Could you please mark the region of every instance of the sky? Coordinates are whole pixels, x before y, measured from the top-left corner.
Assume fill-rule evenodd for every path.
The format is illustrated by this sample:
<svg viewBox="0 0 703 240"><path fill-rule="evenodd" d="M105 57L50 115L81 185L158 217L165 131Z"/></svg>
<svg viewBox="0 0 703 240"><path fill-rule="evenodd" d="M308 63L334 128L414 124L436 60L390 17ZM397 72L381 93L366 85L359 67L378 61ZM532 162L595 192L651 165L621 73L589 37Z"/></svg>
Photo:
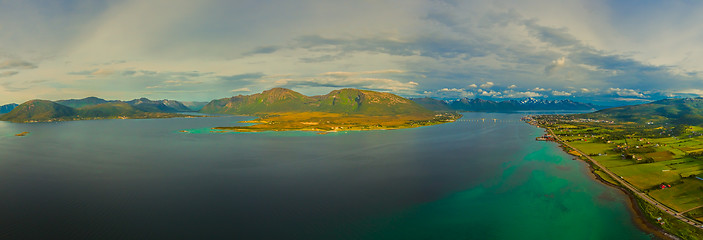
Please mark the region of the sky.
<svg viewBox="0 0 703 240"><path fill-rule="evenodd" d="M325 94L334 89L357 88L389 92L408 97L431 97L444 99L477 98L498 100L527 98L564 99L608 105L634 104L672 97L699 97L703 92L703 1L594 0L548 1L537 0L473 1L447 0L357 1L177 0L102 0L12 1L0 0L0 104L38 99L54 100L97 96L102 98L127 100L142 97L191 101L205 101L242 94L252 94L275 87L289 88L307 95Z"/></svg>

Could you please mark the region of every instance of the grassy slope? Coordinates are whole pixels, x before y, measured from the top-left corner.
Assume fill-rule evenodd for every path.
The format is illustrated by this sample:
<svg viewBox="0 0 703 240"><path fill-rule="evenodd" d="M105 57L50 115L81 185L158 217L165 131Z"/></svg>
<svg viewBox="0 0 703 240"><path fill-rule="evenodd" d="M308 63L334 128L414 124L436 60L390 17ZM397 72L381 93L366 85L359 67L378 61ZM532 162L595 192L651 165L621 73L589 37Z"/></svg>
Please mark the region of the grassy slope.
<svg viewBox="0 0 703 240"><path fill-rule="evenodd" d="M203 107L199 112L208 113L251 115L262 113L279 112L302 112L309 111L313 108L310 104L315 103L315 99L303 95L288 89L275 88L264 92L247 96L241 95L229 98L214 100Z"/></svg>
<svg viewBox="0 0 703 240"><path fill-rule="evenodd" d="M676 124L681 124L696 125L703 124L703 98L686 98L684 99L667 99L645 104L627 106L605 109L593 113L579 115L582 117L588 118L607 119L640 123L652 122L659 123L664 122Z"/></svg>
<svg viewBox="0 0 703 240"><path fill-rule="evenodd" d="M122 102L115 102L113 103L106 103L84 107L78 109L78 116L82 117L97 118L101 118L121 116L133 116L146 113L126 103Z"/></svg>
<svg viewBox="0 0 703 240"><path fill-rule="evenodd" d="M61 120L75 115L76 110L72 108L46 100L31 100L18 106L10 112L0 116L1 121L23 122L34 121L38 121Z"/></svg>
<svg viewBox="0 0 703 240"><path fill-rule="evenodd" d="M424 98L418 98L410 99L413 101L426 108L430 110L437 111L452 111L453 109L446 102L439 100L431 98L426 97Z"/></svg>
<svg viewBox="0 0 703 240"><path fill-rule="evenodd" d="M216 129L243 131L271 131L294 130L326 131L388 129L415 127L440 123L454 120L461 115L455 114L437 115L414 101L392 94L365 90L351 89L336 90L324 95L309 97L288 89L276 88L264 92L247 96L240 96L212 101L200 111L206 113L216 113L250 115L256 115L261 117L254 121L257 125L245 127L221 127Z"/></svg>
<svg viewBox="0 0 703 240"><path fill-rule="evenodd" d="M200 110L204 113L214 113L231 114L252 115L269 113L292 112L322 112L348 114L356 114L373 116L392 115L431 115L430 111L412 101L393 94L365 90L347 89L335 90L326 95L309 97L288 89L275 88L261 93L245 96L241 95L229 98L214 100Z"/></svg>
<svg viewBox="0 0 703 240"><path fill-rule="evenodd" d="M182 116L177 114L158 112L149 112L143 111L131 105L124 102L111 102L87 106L75 109L67 106L50 101L44 100L33 100L22 104L9 113L0 116L0 121L23 122L67 121L72 120L98 119L115 118L164 118Z"/></svg>
<svg viewBox="0 0 703 240"><path fill-rule="evenodd" d="M96 105L101 104L109 102L105 100L100 98L94 97L88 97L86 98L80 99L76 99L62 100L56 101L56 103L73 108L79 108L83 107Z"/></svg>

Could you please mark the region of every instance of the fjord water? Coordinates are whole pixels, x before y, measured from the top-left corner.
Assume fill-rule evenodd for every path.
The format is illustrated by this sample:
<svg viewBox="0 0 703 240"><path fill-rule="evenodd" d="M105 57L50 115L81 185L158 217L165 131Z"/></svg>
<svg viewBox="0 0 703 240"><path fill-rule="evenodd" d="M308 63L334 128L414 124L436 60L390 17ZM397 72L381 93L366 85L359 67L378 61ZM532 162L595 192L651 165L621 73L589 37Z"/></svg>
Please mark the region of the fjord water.
<svg viewBox="0 0 703 240"><path fill-rule="evenodd" d="M192 118L137 120L112 120L25 124L0 123L0 239L47 239L70 238L115 239L499 239L651 239L634 225L623 193L593 180L584 162L572 160L553 143L533 141L544 131L518 121L522 114L466 113L462 121L422 128L386 131L336 133L325 135L302 132L268 133L209 133L209 127L237 125L244 117ZM13 134L29 131L29 136L17 137ZM189 134L178 131L193 128Z"/></svg>

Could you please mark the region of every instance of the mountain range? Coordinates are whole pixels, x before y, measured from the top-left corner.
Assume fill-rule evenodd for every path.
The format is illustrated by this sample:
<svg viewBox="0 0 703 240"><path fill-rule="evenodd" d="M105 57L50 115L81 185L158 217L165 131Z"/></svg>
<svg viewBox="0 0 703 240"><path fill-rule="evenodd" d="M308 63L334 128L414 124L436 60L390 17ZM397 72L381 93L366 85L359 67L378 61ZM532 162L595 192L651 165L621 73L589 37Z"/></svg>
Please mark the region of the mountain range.
<svg viewBox="0 0 703 240"><path fill-rule="evenodd" d="M16 107L18 106L18 104L12 103L10 104L8 104L0 106L0 114L2 114L7 113L11 111Z"/></svg>
<svg viewBox="0 0 703 240"><path fill-rule="evenodd" d="M19 122L92 119L105 118L133 118L170 117L179 112L190 112L199 109L200 113L219 114L254 115L288 112L322 112L352 115L383 116L408 115L431 115L436 111L489 111L493 112L531 110L587 110L601 108L593 104L575 102L570 100L545 100L531 98L498 102L487 100L466 98L450 101L425 98L408 99L394 94L367 90L349 89L334 90L325 95L307 96L292 90L283 88L274 88L269 90L250 95L241 95L213 100L208 103L200 102L181 102L173 100L152 100L141 98L128 101L110 100L92 97L54 101L40 100L32 100L18 106L8 105L7 109L14 107L12 111L0 116L0 120Z"/></svg>
<svg viewBox="0 0 703 240"><path fill-rule="evenodd" d="M675 124L698 125L703 124L703 98L684 98L666 99L644 104L625 106L605 109L591 113L578 115L578 117L585 118L604 119L629 122L644 123L668 123Z"/></svg>
<svg viewBox="0 0 703 240"><path fill-rule="evenodd" d="M446 111L450 110L459 111L499 112L523 111L530 110L589 110L602 109L606 107L594 105L589 103L582 103L569 100L550 100L530 98L519 100L508 100L499 102L475 98L473 99L465 98L449 101L427 98L413 98L412 100L418 103L424 107L436 111Z"/></svg>
<svg viewBox="0 0 703 240"><path fill-rule="evenodd" d="M44 121L58 121L92 119L119 118L157 118L182 116L174 113L179 112L191 112L193 111L178 101L170 100L162 100L154 101L144 98L137 99L125 102L116 100L110 101L95 97L89 97L81 99L58 100L54 102L46 100L31 100L15 107L10 111L0 116L1 121L23 122Z"/></svg>

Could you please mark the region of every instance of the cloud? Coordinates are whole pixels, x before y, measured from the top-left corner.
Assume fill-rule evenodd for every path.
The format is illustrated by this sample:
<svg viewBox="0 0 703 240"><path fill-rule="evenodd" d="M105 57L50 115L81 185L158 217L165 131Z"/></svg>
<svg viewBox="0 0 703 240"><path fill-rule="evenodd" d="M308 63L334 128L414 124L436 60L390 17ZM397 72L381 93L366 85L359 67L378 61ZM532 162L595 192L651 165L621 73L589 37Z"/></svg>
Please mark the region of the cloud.
<svg viewBox="0 0 703 240"><path fill-rule="evenodd" d="M115 71L110 69L99 69L91 73L90 74L90 75L97 76L107 76L111 75L115 73Z"/></svg>
<svg viewBox="0 0 703 240"><path fill-rule="evenodd" d="M385 70L366 71L356 72L326 72L319 75L326 76L328 76L340 78L344 78L357 76L362 75L386 74L401 74L406 72L406 71L394 69L389 69Z"/></svg>
<svg viewBox="0 0 703 240"><path fill-rule="evenodd" d="M544 96L542 94L530 91L525 91L523 92L510 90L506 90L502 96L500 97L503 98L529 98L540 97Z"/></svg>
<svg viewBox="0 0 703 240"><path fill-rule="evenodd" d="M552 74L558 69L564 66L566 61L566 59L565 57L561 57L561 58L554 60L549 65L545 67L545 72L547 75L551 75Z"/></svg>
<svg viewBox="0 0 703 240"><path fill-rule="evenodd" d="M33 69L38 67L36 65L29 62L24 61L20 60L7 60L0 62L0 69Z"/></svg>
<svg viewBox="0 0 703 240"><path fill-rule="evenodd" d="M629 102L650 102L653 100L648 99L636 98L613 98L613 100Z"/></svg>
<svg viewBox="0 0 703 240"><path fill-rule="evenodd" d="M502 93L501 97L512 94L516 96L570 94L575 99L598 99L609 101L618 98L643 98L656 99L665 95L680 96L699 88L703 78L703 51L695 36L699 32L701 4L687 2L660 8L662 4L647 2L630 9L621 3L605 3L582 0L562 2L536 1L504 1L497 3L481 1L407 1L400 5L383 1L372 1L367 4L350 4L340 1L307 1L270 4L253 1L120 1L107 4L80 4L71 1L47 6L31 1L0 2L0 20L5 38L0 37L0 74L13 74L12 80L49 79L47 83L31 85L13 98L39 97L46 92L51 96L79 92L109 93L116 98L138 95L146 86L172 93L175 97L210 99L229 94L231 89L246 87L256 90L274 86L299 86L305 89L332 87L353 87L391 91L398 89L405 94L447 94L459 92L439 92L444 88L464 89L464 94ZM197 89L201 93L188 95L183 88ZM397 72L373 72L366 69L388 69ZM52 84L64 84L62 91L55 91ZM522 86L541 86L534 89L513 87L513 83ZM9 100L9 95L0 94L0 102ZM13 87L24 87L22 82L16 82ZM280 72L290 76L272 77ZM572 11L577 8L589 11Z"/></svg>
<svg viewBox="0 0 703 240"><path fill-rule="evenodd" d="M562 91L558 91L554 90L553 92L552 90L552 95L555 96L571 96L572 94L568 92Z"/></svg>
<svg viewBox="0 0 703 240"><path fill-rule="evenodd" d="M260 79L266 76L266 75L260 72L256 72L258 73L249 73L233 75L225 76L219 76L219 79L230 82L242 82L242 81L246 82L252 80Z"/></svg>
<svg viewBox="0 0 703 240"><path fill-rule="evenodd" d="M524 26L528 29L529 34L546 43L559 47L571 46L580 44L580 41L570 34L567 28L556 28L548 27L537 24L535 20L527 20L523 22Z"/></svg>
<svg viewBox="0 0 703 240"><path fill-rule="evenodd" d="M511 89L517 88L517 86L513 84L514 85L511 85L506 88Z"/></svg>
<svg viewBox="0 0 703 240"><path fill-rule="evenodd" d="M532 89L532 91L539 92L547 91L549 90L544 88L538 87L536 87Z"/></svg>
<svg viewBox="0 0 703 240"><path fill-rule="evenodd" d="M330 51L339 53L349 54L357 52L367 52L382 53L395 56L422 56L436 59L451 58L458 58L469 59L475 57L485 56L488 53L480 46L481 44L471 41L467 42L466 39L431 36L429 35L422 35L411 38L402 40L385 37L342 38L325 37L318 35L308 35L297 38L294 48L300 48L319 51Z"/></svg>
<svg viewBox="0 0 703 240"><path fill-rule="evenodd" d="M489 91L484 91L480 92L479 96L480 95L482 96L497 97L499 96L503 93L491 90Z"/></svg>
<svg viewBox="0 0 703 240"><path fill-rule="evenodd" d="M475 93L472 92L462 88L443 88L438 90L432 91L424 91L423 94L424 96L444 99L459 98L467 98L474 97Z"/></svg>
<svg viewBox="0 0 703 240"><path fill-rule="evenodd" d="M252 91L248 88L239 88L231 90L231 92L250 92Z"/></svg>
<svg viewBox="0 0 703 240"><path fill-rule="evenodd" d="M607 90L612 93L614 93L618 96L625 97L631 97L648 98L645 95L635 90L631 89L609 88L611 89Z"/></svg>
<svg viewBox="0 0 703 240"><path fill-rule="evenodd" d="M276 46L260 46L244 53L242 54L245 56L249 56L259 54L268 54L273 53L280 49L280 47Z"/></svg>
<svg viewBox="0 0 703 240"><path fill-rule="evenodd" d="M382 78L370 78L366 77L352 78L336 78L324 77L320 78L312 77L313 78L293 79L281 79L273 83L277 87L293 88L300 87L314 87L337 88L357 88L373 90L397 92L400 93L410 93L414 91L418 85L416 82L404 82L392 79Z"/></svg>
<svg viewBox="0 0 703 240"><path fill-rule="evenodd" d="M495 84L492 82L487 82L485 83L480 85L481 88L490 88L494 86Z"/></svg>
<svg viewBox="0 0 703 240"><path fill-rule="evenodd" d="M5 71L0 73L0 77L9 77L17 74L20 72L14 71Z"/></svg>

